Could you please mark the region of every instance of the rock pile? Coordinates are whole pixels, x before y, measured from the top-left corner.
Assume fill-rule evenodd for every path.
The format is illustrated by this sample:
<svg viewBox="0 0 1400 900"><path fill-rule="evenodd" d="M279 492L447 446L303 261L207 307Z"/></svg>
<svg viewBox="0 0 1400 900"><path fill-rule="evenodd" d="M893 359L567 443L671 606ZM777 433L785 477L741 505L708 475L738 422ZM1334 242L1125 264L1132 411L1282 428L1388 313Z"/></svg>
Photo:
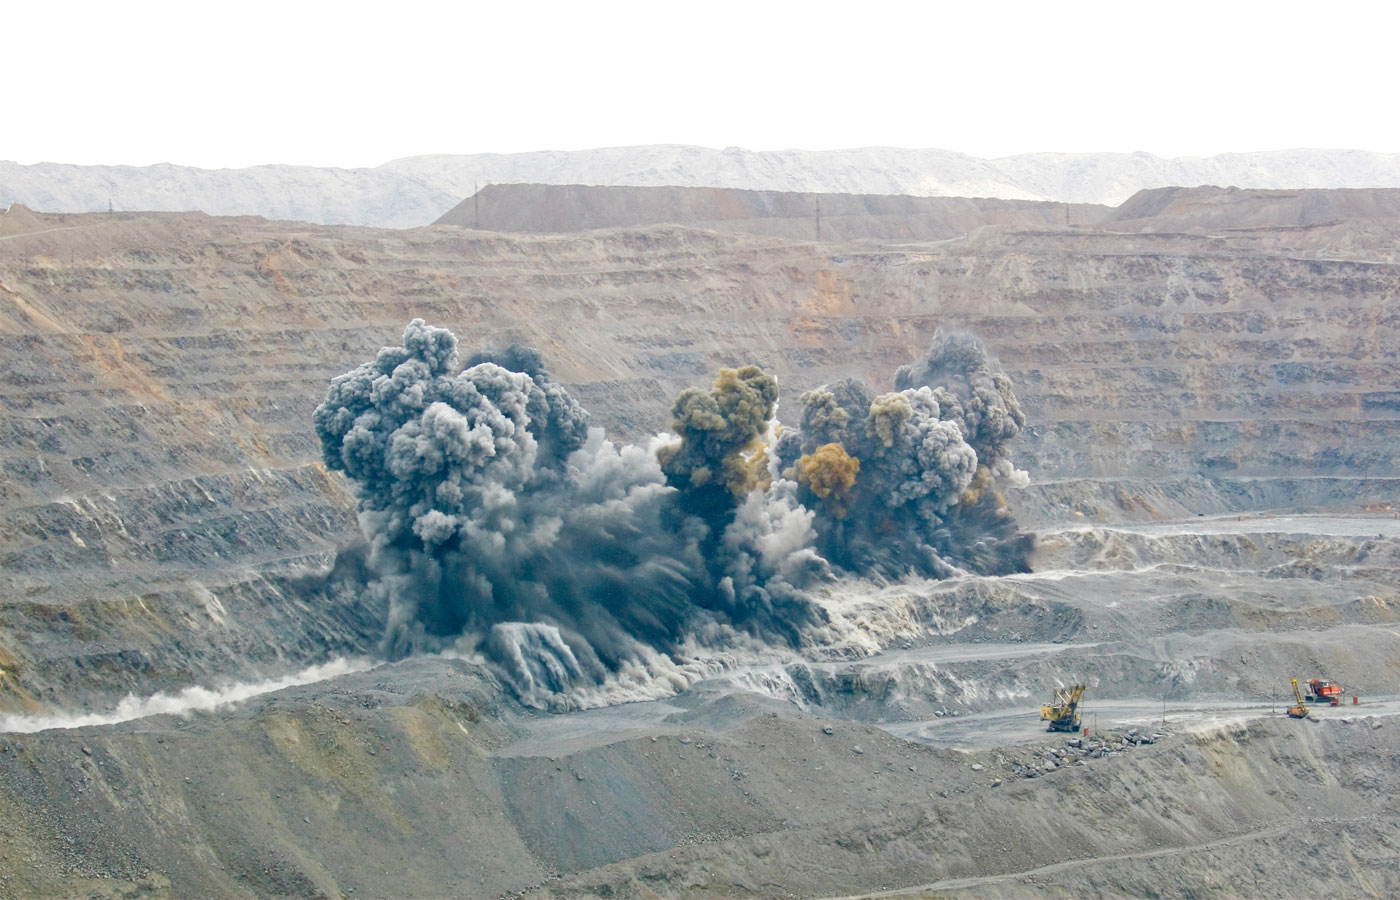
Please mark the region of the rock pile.
<svg viewBox="0 0 1400 900"><path fill-rule="evenodd" d="M1039 750L1036 755L1028 759L1008 761L1008 765L1017 776L1027 778L1036 778L1062 768L1085 765L1090 761L1124 753L1140 745L1154 744L1165 738L1162 733L1148 733L1135 728L1123 732L1107 732L1097 738L1075 736L1067 739L1063 747L1046 747Z"/></svg>

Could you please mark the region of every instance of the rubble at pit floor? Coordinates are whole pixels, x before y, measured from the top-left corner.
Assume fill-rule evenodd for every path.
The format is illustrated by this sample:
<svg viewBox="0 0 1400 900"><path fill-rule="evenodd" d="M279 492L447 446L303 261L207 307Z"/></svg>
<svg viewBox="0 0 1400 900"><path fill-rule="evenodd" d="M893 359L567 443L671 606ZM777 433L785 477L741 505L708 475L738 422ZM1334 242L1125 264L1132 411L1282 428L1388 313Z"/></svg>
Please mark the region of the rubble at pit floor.
<svg viewBox="0 0 1400 900"><path fill-rule="evenodd" d="M1053 746L1042 748L1033 756L1019 760L1007 760L1007 764L1017 777L1036 778L1063 768L1086 765L1093 761L1126 753L1139 746L1154 744L1164 739L1166 735L1160 732L1147 732L1134 728L1124 732L1109 732L1099 737L1075 736L1066 739L1063 746Z"/></svg>

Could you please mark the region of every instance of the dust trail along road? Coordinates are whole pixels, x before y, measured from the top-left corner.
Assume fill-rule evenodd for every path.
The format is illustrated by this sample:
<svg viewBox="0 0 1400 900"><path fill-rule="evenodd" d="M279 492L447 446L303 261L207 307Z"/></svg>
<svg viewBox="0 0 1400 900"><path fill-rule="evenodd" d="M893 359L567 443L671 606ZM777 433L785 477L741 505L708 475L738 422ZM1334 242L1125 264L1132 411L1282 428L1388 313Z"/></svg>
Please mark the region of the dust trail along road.
<svg viewBox="0 0 1400 900"><path fill-rule="evenodd" d="M194 712L210 712L238 704L254 698L289 688L313 684L351 673L369 671L377 666L372 660L340 658L287 675L255 682L230 684L215 688L192 686L173 694L156 694L142 699L131 694L110 711L103 713L55 713L40 715L0 715L0 733L30 733L54 729L72 729L92 726L113 725L157 715L187 715Z"/></svg>

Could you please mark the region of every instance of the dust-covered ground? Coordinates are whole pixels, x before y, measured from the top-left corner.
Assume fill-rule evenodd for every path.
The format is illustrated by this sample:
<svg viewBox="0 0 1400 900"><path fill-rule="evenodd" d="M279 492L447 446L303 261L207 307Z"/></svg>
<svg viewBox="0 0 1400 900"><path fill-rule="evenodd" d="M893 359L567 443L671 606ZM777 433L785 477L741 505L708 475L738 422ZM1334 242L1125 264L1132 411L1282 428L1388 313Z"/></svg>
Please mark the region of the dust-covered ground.
<svg viewBox="0 0 1400 900"><path fill-rule="evenodd" d="M840 897L1390 897L1400 892L1396 790L1400 785L1400 596L1394 588L1400 525L1389 513L1198 518L1146 525L1044 528L1031 575L829 585L820 602L862 639L757 659L703 659L710 674L676 695L551 715L519 705L486 667L467 659L422 655L388 665L350 662L291 683L246 686L200 702L214 711L172 716L178 698L131 705L117 723L28 732L56 722L7 717L0 740L0 897ZM1081 736L1046 734L1037 713L1054 686L1088 683ZM1348 702L1302 721L1283 716L1289 677L1334 679Z"/></svg>

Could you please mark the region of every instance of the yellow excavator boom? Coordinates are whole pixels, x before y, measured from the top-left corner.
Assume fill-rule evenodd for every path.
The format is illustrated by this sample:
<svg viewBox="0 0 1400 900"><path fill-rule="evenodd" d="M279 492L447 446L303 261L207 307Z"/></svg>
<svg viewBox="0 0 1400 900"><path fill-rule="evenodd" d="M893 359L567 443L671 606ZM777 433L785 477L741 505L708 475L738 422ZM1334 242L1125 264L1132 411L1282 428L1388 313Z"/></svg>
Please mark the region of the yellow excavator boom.
<svg viewBox="0 0 1400 900"><path fill-rule="evenodd" d="M1083 684L1077 684L1070 687L1055 689L1053 703L1041 706L1041 719L1049 722L1048 730L1057 731L1076 731L1080 722L1077 708L1087 687Z"/></svg>
<svg viewBox="0 0 1400 900"><path fill-rule="evenodd" d="M1307 718L1310 712L1304 702L1302 694L1299 688L1297 679L1293 678L1291 681L1292 688L1295 695L1296 706L1289 707L1286 711L1287 715L1294 718Z"/></svg>

